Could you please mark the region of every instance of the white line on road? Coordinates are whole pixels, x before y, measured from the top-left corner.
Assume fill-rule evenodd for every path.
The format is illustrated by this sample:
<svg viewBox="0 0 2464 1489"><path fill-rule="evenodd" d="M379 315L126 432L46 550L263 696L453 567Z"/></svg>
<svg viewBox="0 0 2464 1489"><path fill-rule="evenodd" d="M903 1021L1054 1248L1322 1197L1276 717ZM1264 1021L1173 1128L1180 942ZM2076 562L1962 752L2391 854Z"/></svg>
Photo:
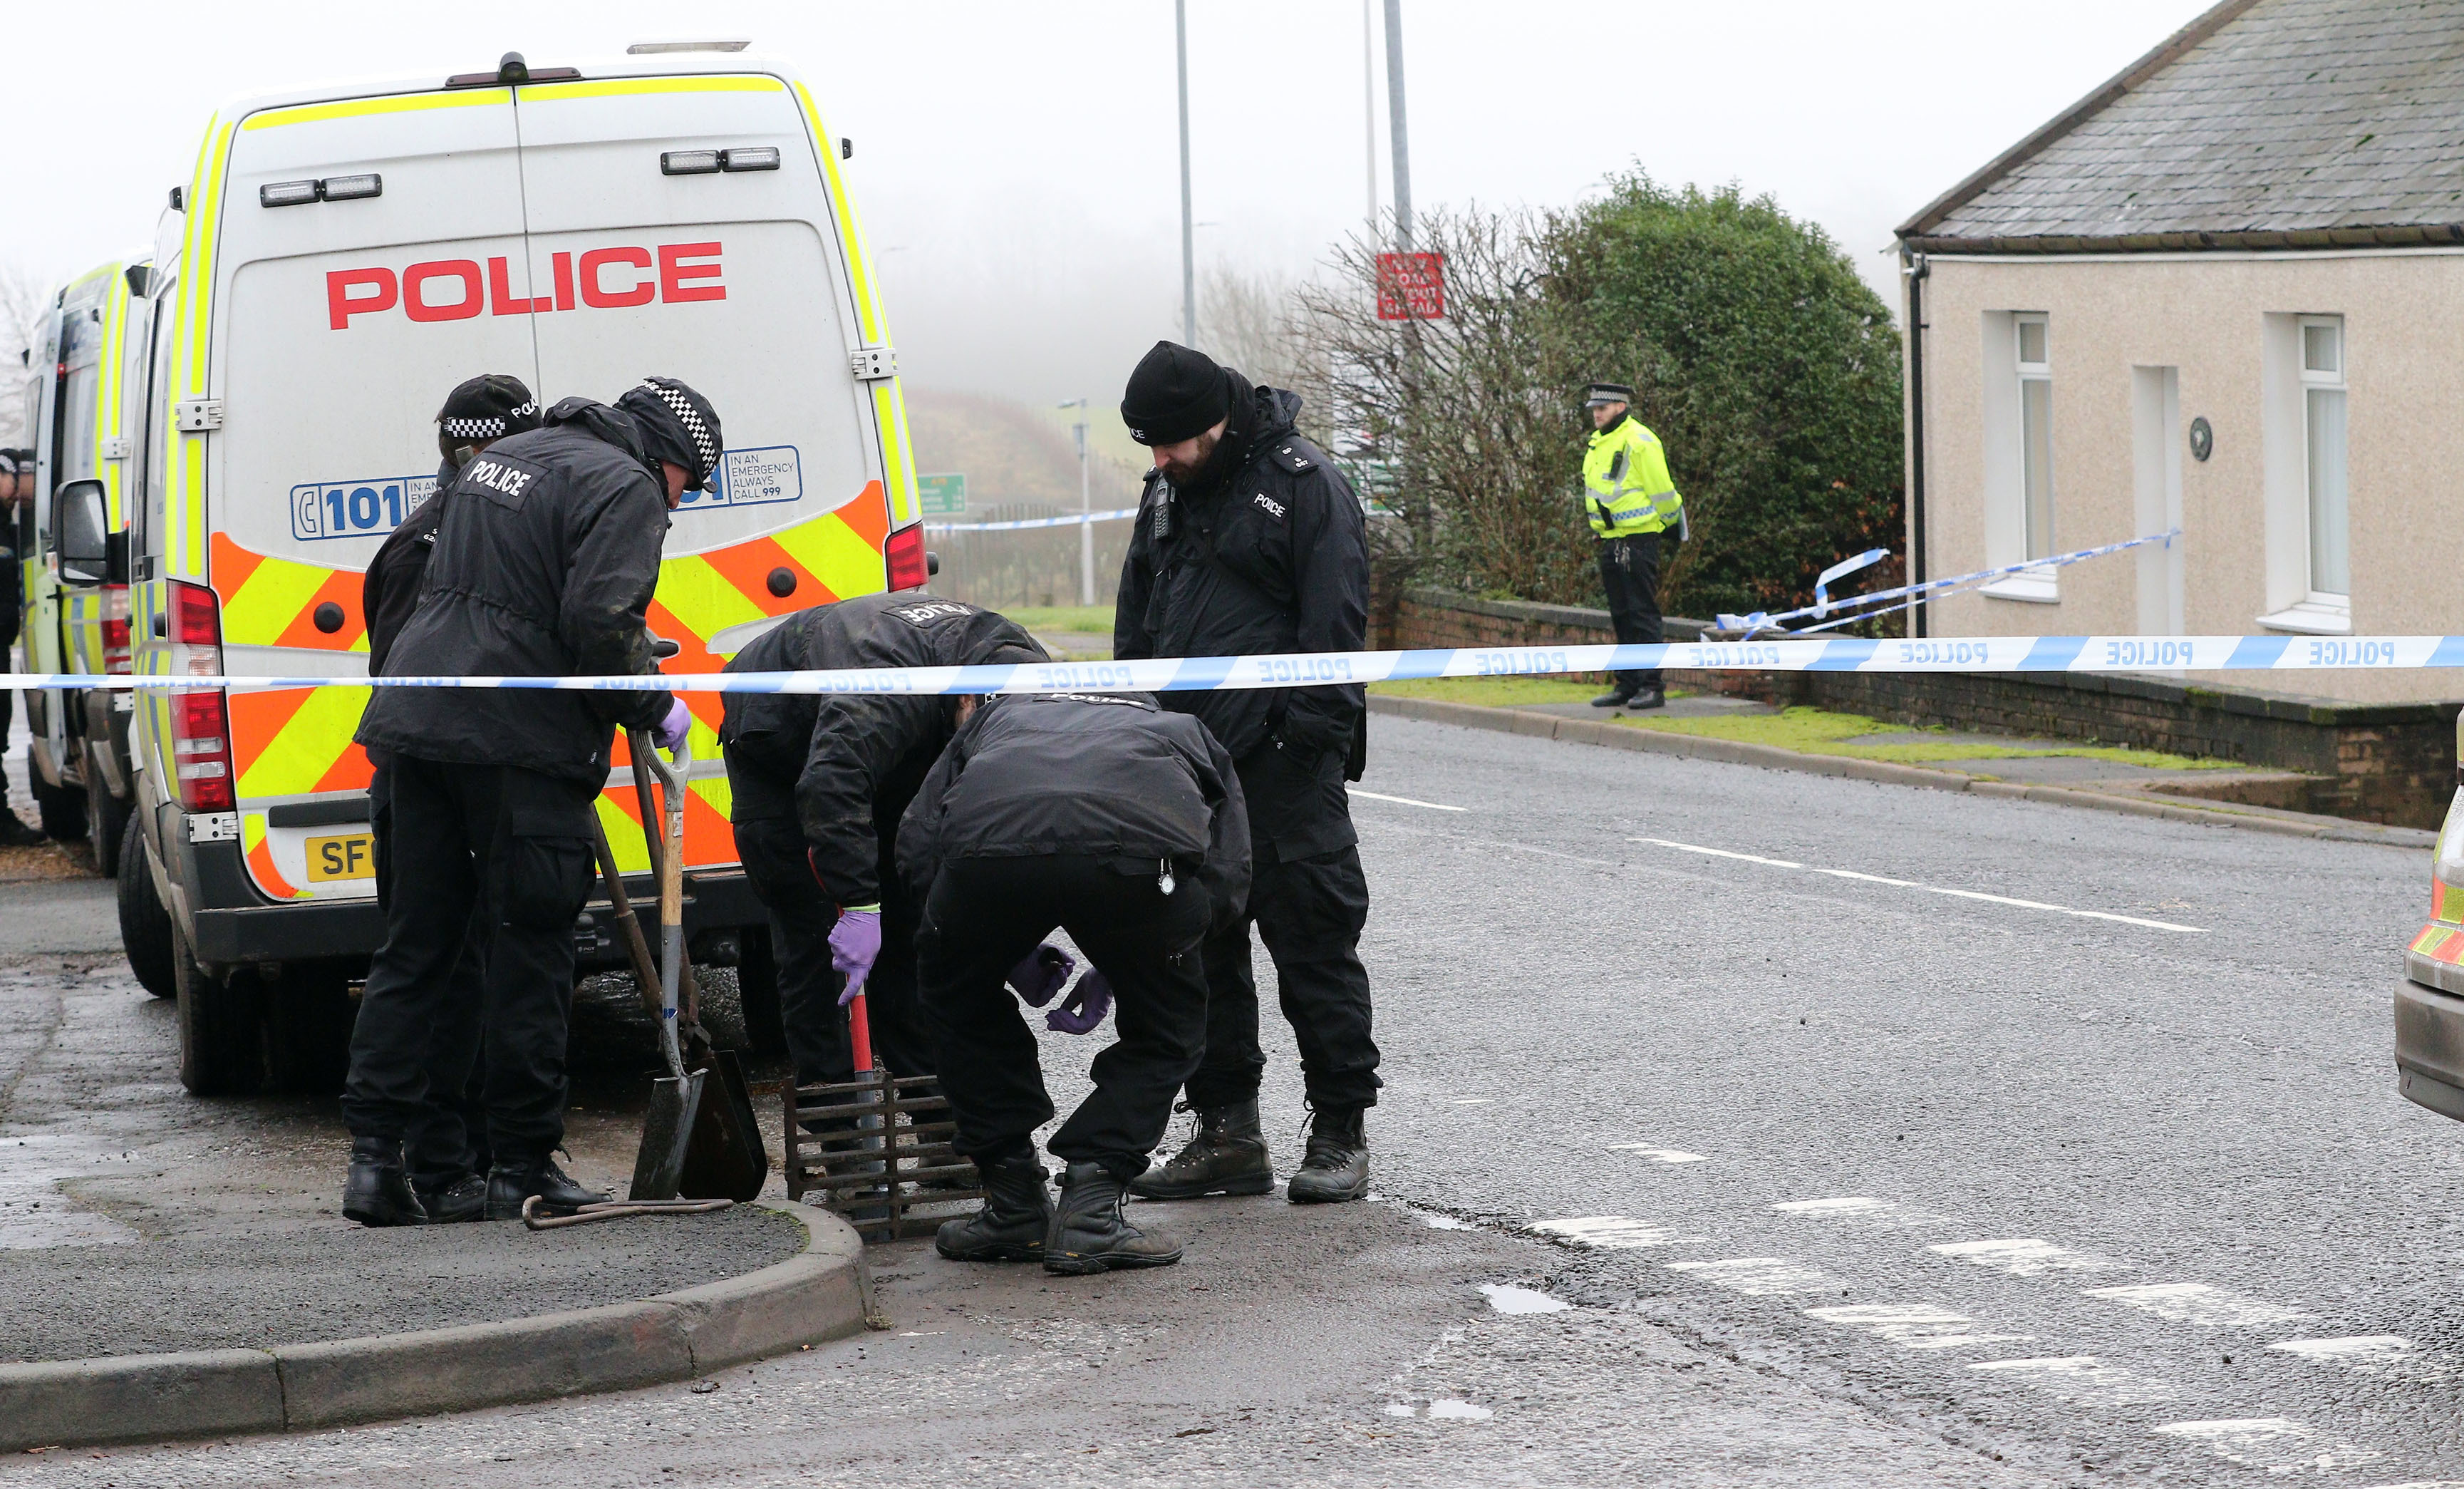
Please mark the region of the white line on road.
<svg viewBox="0 0 2464 1489"><path fill-rule="evenodd" d="M2313 1314L2198 1282L2133 1285L2087 1290L2085 1296L2118 1301L2170 1320L2206 1325L2253 1325L2287 1322L2312 1318Z"/></svg>
<svg viewBox="0 0 2464 1489"><path fill-rule="evenodd" d="M1691 1164L1706 1161L1705 1156L1685 1151L1661 1147L1641 1143L1609 1145L1611 1150L1628 1153L1645 1161L1666 1165Z"/></svg>
<svg viewBox="0 0 2464 1489"><path fill-rule="evenodd" d="M2343 1469L2373 1461L2384 1455L2348 1444L2340 1444L2321 1452L2310 1446L2317 1434L2305 1425L2285 1417L2191 1421L2167 1424L2151 1429L2154 1433L2204 1444L2213 1454L2228 1460L2278 1472L2294 1469ZM2289 1448L2292 1456L2281 1456Z"/></svg>
<svg viewBox="0 0 2464 1489"><path fill-rule="evenodd" d="M1706 1280L1749 1296L1778 1296L1814 1292L1845 1291L1839 1279L1816 1268L1777 1257L1748 1257L1669 1263L1668 1269L1703 1277Z"/></svg>
<svg viewBox="0 0 2464 1489"><path fill-rule="evenodd" d="M1652 837L1637 837L1629 840L1683 852L1785 869L1799 870L1836 878L2001 905L2123 923L2178 933L2206 934L2208 929L2101 911L2081 909L1973 891L1949 888L1842 869L1821 868L1792 861Z"/></svg>
<svg viewBox="0 0 2464 1489"><path fill-rule="evenodd" d="M1852 1196L1773 1204L1769 1208L1780 1213L1820 1218L1832 1218L1855 1215L1869 1215L1895 1211L1900 1208L1894 1203L1871 1197Z"/></svg>
<svg viewBox="0 0 2464 1489"><path fill-rule="evenodd" d="M1970 1318L1951 1310L1929 1305L1892 1305L1886 1304L1813 1308L1805 1315L1822 1322L1860 1328L1911 1349L1937 1349L2004 1342L2033 1342L2033 1336L1969 1332Z"/></svg>
<svg viewBox="0 0 2464 1489"><path fill-rule="evenodd" d="M2032 1277L2057 1270L2088 1271L2112 1269L2120 1264L2105 1258L2074 1252L2036 1238L2014 1238L1939 1244L1927 1247L1933 1253L2004 1272L2014 1277Z"/></svg>
<svg viewBox="0 0 2464 1489"><path fill-rule="evenodd" d="M2145 1382L2121 1367L2107 1365L2093 1355L1972 1363L1969 1368L2019 1378L2041 1387L2063 1399L2092 1401L2117 1405L2167 1399L2172 1391L2161 1383Z"/></svg>
<svg viewBox="0 0 2464 1489"><path fill-rule="evenodd" d="M2392 1334L2324 1339L2297 1339L2271 1344L2267 1348L2309 1360L2370 1373L2416 1363L2419 1359L2412 1340Z"/></svg>
<svg viewBox="0 0 2464 1489"><path fill-rule="evenodd" d="M1598 1249L1637 1249L1691 1243L1669 1231L1629 1219L1621 1214L1568 1218L1538 1222L1529 1226L1529 1231Z"/></svg>
<svg viewBox="0 0 2464 1489"><path fill-rule="evenodd" d="M1361 789L1355 787L1347 787L1348 793L1352 795L1385 802L1444 811L1459 812L1467 811L1466 808L1422 801L1411 798L1385 794Z"/></svg>

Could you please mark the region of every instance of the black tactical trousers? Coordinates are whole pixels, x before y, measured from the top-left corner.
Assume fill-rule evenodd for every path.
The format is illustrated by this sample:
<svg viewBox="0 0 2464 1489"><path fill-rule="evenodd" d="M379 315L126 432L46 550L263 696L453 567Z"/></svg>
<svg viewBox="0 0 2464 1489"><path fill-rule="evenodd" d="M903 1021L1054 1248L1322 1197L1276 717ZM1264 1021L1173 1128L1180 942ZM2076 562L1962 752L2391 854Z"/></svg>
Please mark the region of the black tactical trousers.
<svg viewBox="0 0 2464 1489"><path fill-rule="evenodd" d="M1330 751L1305 767L1269 742L1237 764L1251 824L1252 876L1245 920L1234 929L1206 941L1203 956L1208 993L1206 1047L1199 1071L1188 1082L1188 1100L1203 1109L1255 1099L1265 1066L1248 922L1253 921L1277 971L1279 1002L1299 1045L1307 1098L1317 1108L1366 1107L1377 1101L1379 1054L1372 1034L1371 989L1356 947L1368 913L1368 891L1349 816L1341 752Z"/></svg>
<svg viewBox="0 0 2464 1489"><path fill-rule="evenodd" d="M353 1035L342 1114L353 1136L405 1138L432 1117L430 1070L441 1039L466 1040L474 1027L485 1050L482 1090L489 1145L498 1165L541 1161L562 1142L567 1029L574 971L574 921L588 896L595 865L589 787L517 767L445 764L396 754L389 763L390 853L386 939L373 961ZM475 930L483 936L476 980L455 975Z"/></svg>
<svg viewBox="0 0 2464 1489"><path fill-rule="evenodd" d="M828 937L839 910L812 874L801 827L789 819L764 819L734 824L735 839L750 882L767 909L784 1033L798 1083L845 1082L854 1075L853 1055L847 1013L837 1005L844 980L832 965ZM876 1064L898 1077L936 1075L933 1038L916 1001L916 910L898 884L883 882L882 947L865 989L869 1027Z"/></svg>
<svg viewBox="0 0 2464 1489"><path fill-rule="evenodd" d="M1185 875L1166 896L1152 864L1127 871L1089 856L1061 855L952 859L940 869L927 902L919 953L920 994L938 1037L944 1088L955 1111L957 1150L983 1163L1031 1151L1032 1133L1055 1114L1041 1075L1037 1038L1004 979L1058 925L1113 986L1116 1041L1095 1057L1090 1074L1096 1088L1048 1142L1050 1152L1066 1161L1099 1163L1124 1181L1141 1174L1168 1127L1173 1099L1196 1066L1206 1025L1207 996L1198 950L1212 913L1206 890Z"/></svg>
<svg viewBox="0 0 2464 1489"><path fill-rule="evenodd" d="M485 1172L490 1165L479 1062L480 1030L476 1019L447 1019L434 1025L428 1070L429 1096L423 1114L411 1122L405 1136L408 1172L416 1184L439 1187L467 1172ZM380 911L389 911L393 896L391 862L393 836L390 764L378 759L369 789L376 889ZM481 909L467 926L461 954L452 967L449 1007L478 1008L484 995L483 973L488 923Z"/></svg>
<svg viewBox="0 0 2464 1489"><path fill-rule="evenodd" d="M1602 540L1598 544L1598 565L1617 642L1659 644L1665 639L1658 593L1661 540L1656 532ZM1613 673L1618 687L1630 692L1663 689L1663 675L1657 669Z"/></svg>

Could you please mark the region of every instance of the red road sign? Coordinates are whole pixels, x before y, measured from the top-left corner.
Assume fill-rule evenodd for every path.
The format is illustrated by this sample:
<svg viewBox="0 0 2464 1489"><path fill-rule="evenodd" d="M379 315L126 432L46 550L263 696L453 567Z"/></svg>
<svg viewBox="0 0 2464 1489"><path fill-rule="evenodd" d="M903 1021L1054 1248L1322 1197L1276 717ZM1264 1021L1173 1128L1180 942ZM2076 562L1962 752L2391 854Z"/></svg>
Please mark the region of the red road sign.
<svg viewBox="0 0 2464 1489"><path fill-rule="evenodd" d="M1443 260L1441 254L1419 254L1382 253L1377 256L1377 315L1385 320L1443 318L1444 312Z"/></svg>

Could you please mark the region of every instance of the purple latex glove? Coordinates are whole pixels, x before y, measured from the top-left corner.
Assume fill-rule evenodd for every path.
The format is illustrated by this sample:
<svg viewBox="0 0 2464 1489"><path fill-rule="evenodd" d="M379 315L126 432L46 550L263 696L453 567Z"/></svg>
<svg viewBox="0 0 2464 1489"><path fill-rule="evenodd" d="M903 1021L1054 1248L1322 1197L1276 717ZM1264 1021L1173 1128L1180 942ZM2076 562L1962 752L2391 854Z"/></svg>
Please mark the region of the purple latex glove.
<svg viewBox="0 0 2464 1489"><path fill-rule="evenodd" d="M1075 960L1059 947L1045 943L1021 961L1009 973L1007 981L1011 989L1030 1007L1045 1008L1067 986L1076 967Z"/></svg>
<svg viewBox="0 0 2464 1489"><path fill-rule="evenodd" d="M657 746L672 753L686 739L693 722L693 716L687 704L680 697L672 700L671 708L660 724L652 732L652 740Z"/></svg>
<svg viewBox="0 0 2464 1489"><path fill-rule="evenodd" d="M1112 1007L1113 996L1108 978L1098 969L1090 967L1061 1005L1046 1015L1046 1027L1060 1033L1083 1035L1098 1026Z"/></svg>
<svg viewBox="0 0 2464 1489"><path fill-rule="evenodd" d="M837 1002L844 1008L861 992L882 946L881 913L877 910L843 910L827 938L834 967L846 976L845 988Z"/></svg>

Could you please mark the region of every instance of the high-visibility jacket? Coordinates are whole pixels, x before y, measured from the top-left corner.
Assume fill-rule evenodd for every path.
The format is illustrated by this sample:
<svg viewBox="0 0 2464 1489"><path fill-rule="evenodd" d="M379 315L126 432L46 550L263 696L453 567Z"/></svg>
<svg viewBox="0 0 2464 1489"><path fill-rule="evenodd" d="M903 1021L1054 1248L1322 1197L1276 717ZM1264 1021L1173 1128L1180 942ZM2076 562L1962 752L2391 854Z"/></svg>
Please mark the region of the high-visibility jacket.
<svg viewBox="0 0 2464 1489"><path fill-rule="evenodd" d="M1586 515L1595 533L1604 538L1661 532L1678 524L1683 503L1668 472L1661 440L1628 413L1590 435L1583 469Z"/></svg>

